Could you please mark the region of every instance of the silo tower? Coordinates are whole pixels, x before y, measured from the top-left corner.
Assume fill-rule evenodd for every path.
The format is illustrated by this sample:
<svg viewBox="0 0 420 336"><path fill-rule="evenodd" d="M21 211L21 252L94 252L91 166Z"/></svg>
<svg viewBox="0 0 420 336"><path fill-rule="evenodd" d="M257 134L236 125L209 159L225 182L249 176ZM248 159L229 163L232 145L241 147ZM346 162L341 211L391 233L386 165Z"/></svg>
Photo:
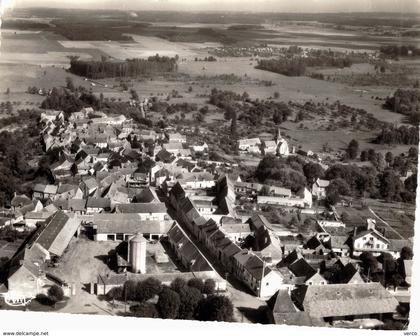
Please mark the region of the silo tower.
<svg viewBox="0 0 420 336"><path fill-rule="evenodd" d="M146 274L146 247L147 241L142 234L136 234L129 242L129 260L131 267L132 273L139 273Z"/></svg>

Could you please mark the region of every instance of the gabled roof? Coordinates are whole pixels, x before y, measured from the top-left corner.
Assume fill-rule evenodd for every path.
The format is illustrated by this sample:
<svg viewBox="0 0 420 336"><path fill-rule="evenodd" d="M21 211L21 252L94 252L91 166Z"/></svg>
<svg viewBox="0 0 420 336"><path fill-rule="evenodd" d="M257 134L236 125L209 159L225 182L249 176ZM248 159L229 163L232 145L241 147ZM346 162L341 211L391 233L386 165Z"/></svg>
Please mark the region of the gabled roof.
<svg viewBox="0 0 420 336"><path fill-rule="evenodd" d="M116 207L116 212L123 213L166 213L167 211L165 203L161 202L157 203L139 203L121 204L117 204Z"/></svg>
<svg viewBox="0 0 420 336"><path fill-rule="evenodd" d="M270 230L274 230L273 229L270 222L268 221L266 217L260 214L254 214L249 220L251 227L253 226L255 229L256 230L260 230L258 229L265 228Z"/></svg>
<svg viewBox="0 0 420 336"><path fill-rule="evenodd" d="M288 267L293 274L297 277L304 277L305 281L309 279L318 272L303 258L301 258L293 263Z"/></svg>
<svg viewBox="0 0 420 336"><path fill-rule="evenodd" d="M311 316L323 318L328 317L337 317L365 315L395 312L399 302L379 283L367 283L363 284L337 284L321 285L301 286L292 291L292 297L300 309L300 307Z"/></svg>
<svg viewBox="0 0 420 336"><path fill-rule="evenodd" d="M68 215L61 211L57 211L54 215L49 218L49 220L40 227L36 233L36 243L40 244L44 248L50 252L56 255L61 256L68 245L71 239L77 230L81 222L76 218Z"/></svg>
<svg viewBox="0 0 420 336"><path fill-rule="evenodd" d="M369 234L375 235L378 238L389 243L391 242L386 238L379 232L375 229L368 229L370 230L365 230L358 233L354 236L354 239L357 239L366 235Z"/></svg>
<svg viewBox="0 0 420 336"><path fill-rule="evenodd" d="M87 203L87 208L99 208L103 209L110 208L111 206L111 200L108 198L94 198L90 197L92 198L88 198Z"/></svg>
<svg viewBox="0 0 420 336"><path fill-rule="evenodd" d="M28 196L24 195L15 195L11 201L11 206L16 207L21 207L23 206L32 204L32 201Z"/></svg>
<svg viewBox="0 0 420 336"><path fill-rule="evenodd" d="M155 189L151 187L148 187L144 189L139 193L135 195L135 202L142 203L160 202L160 201Z"/></svg>
<svg viewBox="0 0 420 336"><path fill-rule="evenodd" d="M140 220L139 214L134 214L131 213L127 214L95 214L93 220L93 224L97 226L97 233L121 233L132 234L139 233L162 234L166 234L172 226L174 222L170 221L144 220Z"/></svg>
<svg viewBox="0 0 420 336"><path fill-rule="evenodd" d="M331 181L325 180L318 178L315 183L316 183L318 187L323 188L325 188L329 186L330 182Z"/></svg>

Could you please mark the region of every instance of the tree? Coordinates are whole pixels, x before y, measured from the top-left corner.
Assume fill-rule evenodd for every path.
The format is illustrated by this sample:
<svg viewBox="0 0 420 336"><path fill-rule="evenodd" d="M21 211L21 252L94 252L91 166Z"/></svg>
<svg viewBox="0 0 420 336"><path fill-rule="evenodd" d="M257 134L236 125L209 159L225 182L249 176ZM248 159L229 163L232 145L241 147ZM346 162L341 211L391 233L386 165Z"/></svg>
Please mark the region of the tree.
<svg viewBox="0 0 420 336"><path fill-rule="evenodd" d="M56 285L54 285L50 287L48 291L48 296L54 303L62 301L64 297L64 292L62 288Z"/></svg>
<svg viewBox="0 0 420 336"><path fill-rule="evenodd" d="M407 246L406 246L402 248L400 254L400 258L403 260L411 260L413 257L413 252L411 247Z"/></svg>
<svg viewBox="0 0 420 336"><path fill-rule="evenodd" d="M408 155L411 159L412 158L416 159L418 155L418 151L417 148L413 147L410 147L409 152L408 150Z"/></svg>
<svg viewBox="0 0 420 336"><path fill-rule="evenodd" d="M344 179L340 178L335 178L337 179L332 180L326 189L326 200L327 204L331 205L335 205L340 199L340 196L345 196L350 194L350 188L346 181Z"/></svg>
<svg viewBox="0 0 420 336"><path fill-rule="evenodd" d="M139 100L139 97L137 92L135 91L137 90L131 89L130 92L132 101L133 100L137 100L135 101Z"/></svg>
<svg viewBox="0 0 420 336"><path fill-rule="evenodd" d="M394 159L392 152L387 152L385 156L385 161L389 164L387 165L391 165L393 163Z"/></svg>
<svg viewBox="0 0 420 336"><path fill-rule="evenodd" d="M359 146L358 142L354 139L352 140L351 140L348 146L346 151L347 155L348 158L352 160L356 159L358 154Z"/></svg>
<svg viewBox="0 0 420 336"><path fill-rule="evenodd" d="M204 285L204 283L202 279L198 278L193 278L189 280L187 284L188 286L189 287L198 289L201 293L202 292Z"/></svg>
<svg viewBox="0 0 420 336"><path fill-rule="evenodd" d="M180 293L181 289L187 287L187 283L184 279L177 277L171 282L170 287L173 290L178 293Z"/></svg>
<svg viewBox="0 0 420 336"><path fill-rule="evenodd" d="M155 304L148 303L144 302L145 303L142 303L130 306L130 310L134 316L138 317L153 318L158 318L159 314Z"/></svg>
<svg viewBox="0 0 420 336"><path fill-rule="evenodd" d="M137 284L136 289L136 299L141 302L146 301L152 298L156 295L158 295L161 290L161 283L158 279L151 277L143 281L139 281Z"/></svg>
<svg viewBox="0 0 420 336"><path fill-rule="evenodd" d="M136 281L132 280L126 280L123 286L123 295L124 299L130 300L134 300L133 301L137 299L136 294L136 289L137 285Z"/></svg>
<svg viewBox="0 0 420 336"><path fill-rule="evenodd" d="M161 318L168 319L175 319L178 315L180 304L180 298L179 294L168 287L164 287L161 292L157 304L157 308L160 314Z"/></svg>
<svg viewBox="0 0 420 336"><path fill-rule="evenodd" d="M371 274L376 272L378 268L378 263L377 259L373 256L371 252L362 252L362 253L359 257L359 258L362 262L362 264L364 271L367 276L367 274L371 275Z"/></svg>
<svg viewBox="0 0 420 336"><path fill-rule="evenodd" d="M179 295L180 297L180 304L178 314L178 319L190 320L194 318L195 312L197 307L199 303L203 298L202 293L197 288L187 287L183 287L180 291Z"/></svg>
<svg viewBox="0 0 420 336"><path fill-rule="evenodd" d="M66 77L66 85L67 89L68 89L72 92L76 91L75 90L75 88L72 78L68 77Z"/></svg>
<svg viewBox="0 0 420 336"><path fill-rule="evenodd" d="M232 322L234 321L233 314L233 305L229 298L219 295L211 295L200 302L197 309L197 319L201 321L217 321Z"/></svg>
<svg viewBox="0 0 420 336"><path fill-rule="evenodd" d="M231 133L232 137L236 137L237 135L237 115L236 110L233 110L232 114L231 115Z"/></svg>
<svg viewBox="0 0 420 336"><path fill-rule="evenodd" d="M307 162L303 167L303 172L306 178L308 184L313 184L316 180L324 175L324 170L321 165L311 162Z"/></svg>
<svg viewBox="0 0 420 336"><path fill-rule="evenodd" d="M202 292L205 294L211 294L215 293L216 285L215 281L212 279L206 279L204 283L203 290Z"/></svg>

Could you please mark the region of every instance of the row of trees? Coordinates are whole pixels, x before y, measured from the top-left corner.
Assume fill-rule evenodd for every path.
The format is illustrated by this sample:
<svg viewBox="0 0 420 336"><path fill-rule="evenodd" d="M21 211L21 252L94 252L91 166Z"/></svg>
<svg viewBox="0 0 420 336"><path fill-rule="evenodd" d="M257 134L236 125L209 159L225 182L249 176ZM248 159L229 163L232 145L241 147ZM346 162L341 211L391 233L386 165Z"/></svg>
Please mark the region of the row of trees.
<svg viewBox="0 0 420 336"><path fill-rule="evenodd" d="M306 67L336 67L340 68L349 67L352 65L352 60L347 56L337 56L327 55L321 54L323 55L304 57L294 57L290 58L286 57L281 57L277 59L262 59L258 60L258 64L255 68L282 74L288 76L303 76L306 72Z"/></svg>
<svg viewBox="0 0 420 336"><path fill-rule="evenodd" d="M108 300L122 300L134 302L130 307L130 311L132 316L142 317L191 320L195 319L205 321L224 321L228 322L233 321L233 306L231 302L227 297L215 294L215 282L211 279L203 280L196 278L191 279L187 282L180 278L175 278L169 286L162 285L160 281L153 277L138 282L130 280L125 282L123 286L114 288L107 295ZM156 296L159 298L155 304L149 300Z"/></svg>
<svg viewBox="0 0 420 336"><path fill-rule="evenodd" d="M419 136L418 127L411 127L403 126L397 127L390 125L390 126L383 128L381 132L376 137L373 142L379 144L394 144L415 145L419 145Z"/></svg>
<svg viewBox="0 0 420 336"><path fill-rule="evenodd" d="M70 72L80 76L96 79L111 77L135 77L144 76L162 73L173 72L177 71L177 58L172 58L164 56L159 56L158 54L145 59L129 59L122 61L109 60L105 58L99 61L89 60L81 60L76 57L72 57L70 64Z"/></svg>
<svg viewBox="0 0 420 336"><path fill-rule="evenodd" d="M387 97L384 104L384 108L388 109L394 112L399 113L406 115L410 115L412 114L419 113L420 101L420 90L414 89L397 89L392 97Z"/></svg>

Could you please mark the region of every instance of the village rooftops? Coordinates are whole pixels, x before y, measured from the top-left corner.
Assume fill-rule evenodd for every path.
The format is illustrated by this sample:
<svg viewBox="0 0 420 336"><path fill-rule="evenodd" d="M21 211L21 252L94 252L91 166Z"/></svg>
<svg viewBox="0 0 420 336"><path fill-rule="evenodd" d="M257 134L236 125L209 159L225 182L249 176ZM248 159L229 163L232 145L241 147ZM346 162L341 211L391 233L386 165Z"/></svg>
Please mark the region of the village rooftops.
<svg viewBox="0 0 420 336"><path fill-rule="evenodd" d="M339 317L365 315L385 313L394 313L398 305L398 301L380 283L372 282L374 283L356 284L337 284L321 285L301 286L292 291L292 297L299 308L301 308L312 317L326 318L329 317Z"/></svg>
<svg viewBox="0 0 420 336"><path fill-rule="evenodd" d="M161 202L157 203L139 203L121 204L117 204L116 207L116 212L123 213L166 213L167 209L165 203Z"/></svg>

